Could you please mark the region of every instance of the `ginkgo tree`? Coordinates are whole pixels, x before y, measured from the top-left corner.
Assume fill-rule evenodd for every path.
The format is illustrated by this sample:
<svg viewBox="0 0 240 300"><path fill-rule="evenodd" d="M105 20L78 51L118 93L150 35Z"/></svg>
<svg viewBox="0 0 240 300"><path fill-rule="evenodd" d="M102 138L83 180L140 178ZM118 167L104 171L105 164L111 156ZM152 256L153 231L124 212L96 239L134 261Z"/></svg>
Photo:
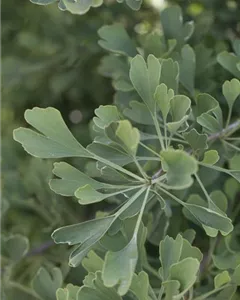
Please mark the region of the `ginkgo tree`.
<svg viewBox="0 0 240 300"><path fill-rule="evenodd" d="M191 46L190 40L194 35L194 22L183 22L181 9L177 6L166 8L161 14L162 34L152 33L140 44L132 40L121 24L103 26L98 33L100 37L99 45L110 53L102 59L99 69L100 73L111 78L116 92L113 105L99 105L89 126L93 140L86 148L77 141L66 125L59 111L52 107L27 109L24 120L32 127L14 129L13 137L31 155L41 159L67 160L54 162L53 177L49 182L50 189L61 196L73 196L80 205L91 205L101 202L113 204L112 210L98 212L95 218L79 223L57 228L51 235L55 243L72 245L68 264L74 268L81 264L88 272L81 287L68 284L64 288L61 270L55 267L49 274L43 267L33 280L33 288L41 299L54 299L56 293L57 300L106 299L172 300L189 299L235 299L240 281L240 268L239 243L233 238L239 235L239 226L233 227L238 216L234 214L236 195L240 189L239 137L240 119L233 113L235 106L239 105L240 83L238 76L222 82L219 102L214 93L209 93L197 74L199 63L206 73L211 66L205 60L207 49L198 45ZM59 1L59 7L80 14L84 13L92 6L101 5L102 1ZM224 52L218 55L217 61L235 76L240 64L235 55ZM191 227L209 238L210 250L206 258L194 244L196 233ZM159 257L151 263L145 245L149 242L159 247ZM184 224L174 236L168 236L177 211ZM85 170L80 170L68 162L69 157L86 161ZM211 264L207 290L201 282L202 277ZM141 1L125 1L133 9L139 9ZM217 179L225 185L224 191L214 184ZM49 4L56 1L33 1L42 4ZM232 254L231 266L228 260ZM235 44L237 55L239 50Z"/></svg>

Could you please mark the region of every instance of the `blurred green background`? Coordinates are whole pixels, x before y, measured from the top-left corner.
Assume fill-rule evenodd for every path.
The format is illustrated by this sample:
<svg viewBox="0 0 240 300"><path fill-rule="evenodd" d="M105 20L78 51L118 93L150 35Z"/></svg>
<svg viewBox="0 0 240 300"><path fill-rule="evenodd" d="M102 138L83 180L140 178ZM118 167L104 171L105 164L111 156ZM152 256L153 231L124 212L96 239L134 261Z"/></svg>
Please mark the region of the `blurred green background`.
<svg viewBox="0 0 240 300"><path fill-rule="evenodd" d="M89 123L94 113L94 109L101 104L113 103L114 90L110 79L102 76L99 71L99 65L102 57L106 54L97 43L98 39L97 31L102 25L117 22L124 24L131 37L140 40L144 34L152 31L155 27L159 29L159 11L146 1L139 12L134 12L127 7L110 0L99 8L90 10L86 15L80 16L60 11L55 4L46 7L33 5L30 1L3 0L2 5L2 108L1 112L2 136L2 211L1 215L2 229L2 238L11 251L11 257L2 250L2 262L1 275L6 299L36 299L27 286L40 266L61 266L63 273L67 276L66 281L80 285L85 273L81 267L70 270L67 264L69 251L66 246L54 246L50 238L51 233L56 227L83 221L93 216L97 207L84 208L78 205L75 200L58 196L49 189L47 183L51 176L52 162L32 158L25 153L19 144L13 141L12 130L20 126L26 126L24 119L24 111L35 106L43 107L52 106L60 110L64 119L77 139L85 146L90 142ZM225 49L231 50L231 40L240 36L240 25L239 20L240 10L238 1L206 0L196 1L181 0L168 2L179 4L183 9L185 20L195 19L198 34L195 34L192 43L196 43L204 39L204 43L218 52ZM21 240L23 250L21 255L10 237L13 233L26 237ZM228 72L221 70L215 76L215 84L228 78ZM75 161L74 165L83 168L84 162ZM236 108L235 114L240 113L240 108Z"/></svg>

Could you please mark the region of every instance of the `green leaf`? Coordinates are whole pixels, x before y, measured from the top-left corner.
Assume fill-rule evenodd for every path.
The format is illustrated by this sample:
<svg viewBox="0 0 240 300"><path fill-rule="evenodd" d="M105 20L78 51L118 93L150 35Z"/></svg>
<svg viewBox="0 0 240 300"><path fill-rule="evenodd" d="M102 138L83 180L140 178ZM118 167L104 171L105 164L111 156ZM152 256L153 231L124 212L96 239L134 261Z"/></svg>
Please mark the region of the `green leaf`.
<svg viewBox="0 0 240 300"><path fill-rule="evenodd" d="M204 150L208 148L207 142L207 138L208 138L206 134L199 134L195 128L194 128L189 131L190 132L183 133L183 136L184 138L189 144L194 151L200 151Z"/></svg>
<svg viewBox="0 0 240 300"><path fill-rule="evenodd" d="M179 294L180 284L180 282L176 280L168 280L162 283L162 284L164 288L164 291L166 295L165 300L171 300L175 298L173 297Z"/></svg>
<svg viewBox="0 0 240 300"><path fill-rule="evenodd" d="M89 276L91 274L91 276L89 284L86 284L86 276L84 282L84 286L82 286L79 292L78 292L76 300L103 300L101 299L108 300L121 300L123 299L119 296L114 288L107 288L103 283L102 277L102 273L98 271L95 274L91 273L87 275Z"/></svg>
<svg viewBox="0 0 240 300"><path fill-rule="evenodd" d="M160 256L160 260L161 264L160 273L164 281L167 280L167 279L169 275L170 267L174 264L178 262L181 256L182 248L183 244L183 240L181 235L178 235L175 240L167 235L160 243L159 252Z"/></svg>
<svg viewBox="0 0 240 300"><path fill-rule="evenodd" d="M176 95L178 93L179 77L179 66L178 62L174 61L170 58L168 59L163 59L161 62L161 72L160 83L162 83L166 85L168 89L172 89Z"/></svg>
<svg viewBox="0 0 240 300"><path fill-rule="evenodd" d="M119 149L117 149L113 147L110 145L105 145L95 142L94 142L89 145L88 145L87 149L91 152L105 159L118 165L123 166L128 164L133 161L132 157L129 154L125 153Z"/></svg>
<svg viewBox="0 0 240 300"><path fill-rule="evenodd" d="M218 63L227 70L231 73L236 77L239 79L240 79L240 71L237 66L240 62L240 58L236 56L236 55L232 53L228 53L227 51L223 51L222 53L218 54L217 59Z"/></svg>
<svg viewBox="0 0 240 300"><path fill-rule="evenodd" d="M212 192L211 191L210 197L212 200L222 212L226 212L228 207L228 200L224 193L220 190L216 190Z"/></svg>
<svg viewBox="0 0 240 300"><path fill-rule="evenodd" d="M147 125L153 125L153 120L151 115L145 104L137 101L131 101L129 105L131 107L129 108L125 108L123 112L124 115L128 118L137 123Z"/></svg>
<svg viewBox="0 0 240 300"><path fill-rule="evenodd" d="M183 239L182 250L182 251L181 255L180 260L182 260L189 257L194 258L196 258L200 263L203 257L203 256L201 252L198 248L193 246L185 239Z"/></svg>
<svg viewBox="0 0 240 300"><path fill-rule="evenodd" d="M62 179L54 179L50 180L49 184L51 189L56 193L65 196L73 196L75 192L78 188L83 186L87 184L91 185L92 188L98 189L106 187L107 185L103 183L97 181L89 177L80 171L68 164L64 162L60 162L58 163L54 163L54 167L53 172L56 176L60 177Z"/></svg>
<svg viewBox="0 0 240 300"><path fill-rule="evenodd" d="M95 244L105 234L112 224L115 218L114 216L110 216L104 218L96 219L77 224L67 226L59 228L52 233L52 237L56 243L66 243L72 245L81 244L70 254L69 264L72 266L77 266Z"/></svg>
<svg viewBox="0 0 240 300"><path fill-rule="evenodd" d="M184 24L183 23L183 18L181 8L178 6L172 6L163 10L160 17L163 30L166 40L172 39L176 39L180 47L190 38L193 33L194 29L194 23L192 22L188 22Z"/></svg>
<svg viewBox="0 0 240 300"><path fill-rule="evenodd" d="M154 98L154 94L156 89L159 84L161 70L161 66L159 60L155 57L153 55L149 55L147 59L147 64L142 56L138 55L133 58L131 62L130 73L129 75L132 83L135 89L138 93L150 111L150 112L154 112L155 107Z"/></svg>
<svg viewBox="0 0 240 300"><path fill-rule="evenodd" d="M231 110L234 104L234 103L240 94L240 81L234 78L230 81L225 81L223 85L222 91L224 96L227 101L229 107Z"/></svg>
<svg viewBox="0 0 240 300"><path fill-rule="evenodd" d="M215 150L209 150L204 153L204 157L202 161L205 164L209 165L213 165L217 163L220 158L217 151Z"/></svg>
<svg viewBox="0 0 240 300"><path fill-rule="evenodd" d="M180 81L182 84L191 95L194 95L195 78L196 62L196 58L194 50L188 45L186 45L182 48L181 53L181 57L179 62L180 72Z"/></svg>
<svg viewBox="0 0 240 300"><path fill-rule="evenodd" d="M119 251L115 252L107 252L105 259L103 270L103 276L102 276L105 287L113 287L118 284L117 290L118 294L122 296L126 294L129 289L131 285L132 279L137 262L138 258L137 238L135 234L130 241L124 248Z"/></svg>
<svg viewBox="0 0 240 300"><path fill-rule="evenodd" d="M100 202L105 199L110 197L116 194L117 192L116 193L106 194L101 193L97 191L93 187L88 184L77 189L74 194L77 199L78 197L78 202L83 205L85 205Z"/></svg>
<svg viewBox="0 0 240 300"><path fill-rule="evenodd" d="M193 285L197 278L197 274L200 266L200 264L198 260L194 258L188 257L177 263L171 266L170 271L170 278L171 280L175 280L180 282L180 288L184 293Z"/></svg>
<svg viewBox="0 0 240 300"><path fill-rule="evenodd" d="M89 11L90 8L93 7L98 7L102 5L103 1L104 0L84 0L86 1L78 0L74 1L74 2L70 0L61 0L59 8L63 10L67 10L73 14L83 15L84 14Z"/></svg>
<svg viewBox="0 0 240 300"><path fill-rule="evenodd" d="M169 149L160 153L162 161L162 169L166 172L167 178L167 183L171 188L176 189L182 189L190 186L193 182L192 175L198 171L197 161L193 157L189 155L185 152L181 150L175 150Z"/></svg>
<svg viewBox="0 0 240 300"><path fill-rule="evenodd" d="M240 264L239 264L234 271L233 276L232 274L232 279L234 283L236 283L239 287L240 285Z"/></svg>
<svg viewBox="0 0 240 300"><path fill-rule="evenodd" d="M58 1L56 0L30 0L32 3L40 5L48 5L53 3Z"/></svg>
<svg viewBox="0 0 240 300"><path fill-rule="evenodd" d="M168 122L167 125L170 132L183 131L184 131L188 128L187 121L188 117L189 117L191 105L191 101L187 96L181 95L177 95L172 98L170 104L171 108L172 122Z"/></svg>
<svg viewBox="0 0 240 300"><path fill-rule="evenodd" d="M129 65L124 57L113 55L109 55L107 56L106 56L101 59L101 63L99 67L99 72L104 76L109 77L113 79L112 83L115 90L126 92L128 92L133 91L133 87L129 78Z"/></svg>
<svg viewBox="0 0 240 300"><path fill-rule="evenodd" d="M98 31L99 37L100 35L101 40L98 42L101 47L109 51L119 54L121 54L132 57L138 54L137 53L136 47L134 43L130 38L123 26L122 24L113 24L115 25L110 25L102 26Z"/></svg>
<svg viewBox="0 0 240 300"><path fill-rule="evenodd" d="M87 270L90 273L94 273L98 271L101 271L103 267L103 261L95 252L91 250L88 254L82 261L82 265L86 271Z"/></svg>
<svg viewBox="0 0 240 300"><path fill-rule="evenodd" d="M59 111L55 109L50 107L45 109L35 107L31 110L26 110L25 117L26 121L42 134L40 134L30 129L24 128L19 128L14 131L14 139L20 143L28 153L34 156L42 158L52 158L75 157L90 157L92 156L82 145L78 143L69 130L63 120Z"/></svg>
<svg viewBox="0 0 240 300"><path fill-rule="evenodd" d="M137 128L132 127L131 123L127 120L122 120L124 121L119 121L119 124L117 129L116 132L117 137L121 140L126 147L130 154L131 153L132 155L136 155L137 150L139 142L140 142L140 134Z"/></svg>
<svg viewBox="0 0 240 300"><path fill-rule="evenodd" d="M225 233L224 235L226 235L230 233L233 229L233 227L231 219L219 214L216 212L208 208L193 204L185 203L185 208L189 210L189 211L201 224L221 231Z"/></svg>
<svg viewBox="0 0 240 300"><path fill-rule="evenodd" d="M120 146L124 151L132 156L135 156L137 151L138 145L140 141L140 134L137 128L132 127L131 123L127 120L123 120L116 123L113 123L107 127L105 131L107 136L113 141Z"/></svg>
<svg viewBox="0 0 240 300"><path fill-rule="evenodd" d="M212 255L213 262L216 267L221 270L232 269L234 270L239 263L240 265L240 253L232 253L226 252L216 255Z"/></svg>
<svg viewBox="0 0 240 300"><path fill-rule="evenodd" d="M216 132L221 131L223 124L222 116L222 112L218 102L217 100L208 94L204 93L205 94L199 94L196 101L197 101L197 105L196 109L197 115L197 122L206 130L211 133L215 133Z"/></svg>
<svg viewBox="0 0 240 300"><path fill-rule="evenodd" d="M104 105L106 106L101 105L96 109L95 110L95 115L98 117L94 117L93 120L94 124L98 127L102 129L106 129L104 128L108 126L113 122L116 122L120 120L121 118L120 114L116 106L110 105Z"/></svg>
<svg viewBox="0 0 240 300"><path fill-rule="evenodd" d="M231 279L229 275L228 271L224 271L218 274L214 277L214 285L215 289L216 289L222 286L223 285L224 285L231 281Z"/></svg>
<svg viewBox="0 0 240 300"><path fill-rule="evenodd" d="M130 287L130 291L132 291L136 296L138 300L150 300L149 295L148 297L149 281L148 274L143 271L142 271L138 274L134 274L132 280L131 286Z"/></svg>
<svg viewBox="0 0 240 300"><path fill-rule="evenodd" d="M171 107L170 104L171 100L174 96L174 91L171 89L168 90L167 86L163 83L158 86L157 87L154 96L155 102L156 100L157 105L161 112L163 117L164 122L166 122L168 113L169 113Z"/></svg>
<svg viewBox="0 0 240 300"><path fill-rule="evenodd" d="M80 287L72 285L73 284L67 284L65 288L59 288L56 293L57 300L76 300L77 294L80 289Z"/></svg>
<svg viewBox="0 0 240 300"><path fill-rule="evenodd" d="M15 234L8 237L6 237L2 235L1 240L1 255L10 259L10 260L17 261L18 261L26 255L29 249L29 240L24 236L19 234Z"/></svg>
<svg viewBox="0 0 240 300"><path fill-rule="evenodd" d="M45 269L46 268L41 267L38 271L36 275L34 277L32 281L32 286L37 295L38 295L44 300L55 300L56 298L56 293L57 289L61 287L63 282L62 274L60 269L58 268L53 268L50 272Z"/></svg>
<svg viewBox="0 0 240 300"><path fill-rule="evenodd" d="M126 3L130 8L136 11L140 9L142 2L142 0L125 0ZM117 2L122 3L124 0L117 0Z"/></svg>

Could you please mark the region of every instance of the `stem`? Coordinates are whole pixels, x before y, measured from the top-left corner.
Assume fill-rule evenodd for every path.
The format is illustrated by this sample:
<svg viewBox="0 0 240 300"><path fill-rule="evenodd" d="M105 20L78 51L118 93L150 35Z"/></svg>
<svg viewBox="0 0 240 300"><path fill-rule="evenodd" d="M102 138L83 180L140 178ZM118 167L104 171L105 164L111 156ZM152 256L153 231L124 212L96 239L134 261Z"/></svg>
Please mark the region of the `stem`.
<svg viewBox="0 0 240 300"><path fill-rule="evenodd" d="M164 292L164 286L162 285L159 291L158 298L158 300L161 300Z"/></svg>
<svg viewBox="0 0 240 300"><path fill-rule="evenodd" d="M121 213L125 211L139 196L146 190L146 186L142 186L142 188L128 200L127 201L114 215L116 220L121 214Z"/></svg>
<svg viewBox="0 0 240 300"><path fill-rule="evenodd" d="M145 172L140 164L136 158L137 157L133 157L134 162L142 176L146 181L147 179L148 181L147 176Z"/></svg>
<svg viewBox="0 0 240 300"><path fill-rule="evenodd" d="M226 141L226 140L222 141L228 146L237 151L240 152L240 148L237 146Z"/></svg>
<svg viewBox="0 0 240 300"><path fill-rule="evenodd" d="M226 129L229 125L232 113L232 105L229 109L226 123L225 127Z"/></svg>
<svg viewBox="0 0 240 300"><path fill-rule="evenodd" d="M145 180L139 176L127 170L120 166L105 159L96 155L94 155L93 158L94 159L99 161L113 168L114 169L115 169L128 175L131 177L136 179L141 182L145 182Z"/></svg>
<svg viewBox="0 0 240 300"><path fill-rule="evenodd" d="M146 191L146 192L143 202L138 218L136 224L134 231L134 234L136 238L138 233L138 232L141 222L143 214L148 198L148 197L150 190L151 186L149 186Z"/></svg>
<svg viewBox="0 0 240 300"><path fill-rule="evenodd" d="M151 152L152 153L157 156L160 157L160 155L152 149L144 144L145 143L140 142L140 145Z"/></svg>
<svg viewBox="0 0 240 300"><path fill-rule="evenodd" d="M205 294L198 297L193 300L203 300L216 293L224 289L225 289L225 288L230 286L230 284L225 284L227 285L224 285L207 293L205 293Z"/></svg>
<svg viewBox="0 0 240 300"><path fill-rule="evenodd" d="M156 114L155 116L152 116L154 124L154 125L156 129L160 144L162 149L166 149L165 148L162 135L161 131L157 118Z"/></svg>
<svg viewBox="0 0 240 300"><path fill-rule="evenodd" d="M149 294L153 300L158 300L153 289L152 288L150 284L149 285Z"/></svg>

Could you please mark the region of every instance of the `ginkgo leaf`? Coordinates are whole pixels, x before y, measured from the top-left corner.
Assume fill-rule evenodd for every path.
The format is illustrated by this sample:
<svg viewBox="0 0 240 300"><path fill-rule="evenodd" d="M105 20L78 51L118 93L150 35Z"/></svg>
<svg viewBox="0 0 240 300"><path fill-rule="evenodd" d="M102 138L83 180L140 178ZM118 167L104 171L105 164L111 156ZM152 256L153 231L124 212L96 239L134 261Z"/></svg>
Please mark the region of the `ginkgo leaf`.
<svg viewBox="0 0 240 300"><path fill-rule="evenodd" d="M181 255L179 260L182 260L188 257L196 258L200 263L202 261L203 255L200 250L196 247L192 246L186 239L183 239L182 249L181 251Z"/></svg>
<svg viewBox="0 0 240 300"><path fill-rule="evenodd" d="M56 0L30 0L32 3L40 5L47 5L58 1Z"/></svg>
<svg viewBox="0 0 240 300"><path fill-rule="evenodd" d="M188 90L191 95L194 95L195 77L196 62L196 58L194 50L188 45L185 45L181 50L181 57L179 62L180 72L180 81L184 87Z"/></svg>
<svg viewBox="0 0 240 300"><path fill-rule="evenodd" d="M86 271L87 270L90 273L94 273L98 271L101 271L103 266L103 261L92 249L82 261L82 265Z"/></svg>
<svg viewBox="0 0 240 300"><path fill-rule="evenodd" d="M234 282L235 283L239 286L240 286L240 263L235 269L233 274L232 279Z"/></svg>
<svg viewBox="0 0 240 300"><path fill-rule="evenodd" d="M184 138L189 144L194 151L203 150L207 149L208 147L207 142L207 138L208 138L206 134L199 134L195 128L194 128L187 132L183 133L183 136Z"/></svg>
<svg viewBox="0 0 240 300"><path fill-rule="evenodd" d="M219 288L220 287L225 284L226 284L231 281L231 279L229 275L228 271L224 271L220 273L215 276L214 281L214 285L215 289Z"/></svg>
<svg viewBox="0 0 240 300"><path fill-rule="evenodd" d="M103 188L108 186L108 185L97 181L89 177L80 171L68 164L64 162L59 162L61 163L54 163L54 167L53 172L56 176L60 177L62 179L51 179L49 183L51 189L56 193L65 196L73 196L75 192L78 188L83 186L87 184L91 185L93 188L98 189Z"/></svg>
<svg viewBox="0 0 240 300"><path fill-rule="evenodd" d="M174 91L171 89L168 90L167 86L163 83L158 86L157 87L154 96L156 103L162 114L164 122L166 122L168 113L169 113L171 107L170 104L171 99L174 97Z"/></svg>
<svg viewBox="0 0 240 300"><path fill-rule="evenodd" d="M76 298L77 294L81 287L75 286L72 284L67 284L65 288L61 288L57 289L56 294L57 300L76 300Z"/></svg>
<svg viewBox="0 0 240 300"><path fill-rule="evenodd" d="M120 193L121 192L109 193L107 194L101 193L97 191L91 185L87 184L83 186L78 188L75 192L74 194L77 199L78 197L78 202L83 205L85 205L100 202L103 200L108 198L116 194Z"/></svg>
<svg viewBox="0 0 240 300"><path fill-rule="evenodd" d="M104 218L96 219L77 224L67 226L56 229L52 234L52 238L54 239L55 243L66 243L70 245L74 245L81 244L77 248L76 247L70 255L69 262L71 266L75 267L79 265L83 259L91 249L101 238L107 231L113 222L115 218L114 216L110 216Z"/></svg>
<svg viewBox="0 0 240 300"><path fill-rule="evenodd" d="M29 242L28 238L22 235L18 234L13 234L15 235L6 236L2 235L1 238L1 255L4 257L8 258L13 261L18 261L26 255L29 249Z"/></svg>
<svg viewBox="0 0 240 300"><path fill-rule="evenodd" d="M138 54L137 53L136 47L134 43L130 38L122 24L114 24L112 25L106 25L101 27L98 31L99 37L100 35L101 40L98 42L101 47L109 51L116 53L121 54L132 57Z"/></svg>
<svg viewBox="0 0 240 300"><path fill-rule="evenodd" d="M127 120L123 120L116 123L111 123L105 130L106 134L110 139L121 147L125 152L130 154L131 155L135 156L137 151L138 145L140 141L140 134L137 128L133 127L132 127L131 123Z"/></svg>
<svg viewBox="0 0 240 300"><path fill-rule="evenodd" d="M161 22L163 29L164 35L166 39L173 39L177 40L179 47L189 39L193 33L194 29L194 23L192 22L188 22L184 24L183 21L182 11L180 7L176 5L175 6L171 6L165 9L161 12Z"/></svg>
<svg viewBox="0 0 240 300"><path fill-rule="evenodd" d="M218 101L208 94L204 93L205 94L199 94L196 100L197 102L196 112L197 114L197 122L208 131L212 133L216 132L221 131L223 125L223 121L222 112Z"/></svg>
<svg viewBox="0 0 240 300"><path fill-rule="evenodd" d="M122 296L126 294L129 289L131 285L132 279L137 262L138 257L137 240L135 234L130 241L124 248L119 251L115 252L108 252L106 255L103 269L103 273L102 277L105 286L109 287L113 287L118 284L117 290L118 294Z"/></svg>
<svg viewBox="0 0 240 300"><path fill-rule="evenodd" d="M123 112L124 115L128 118L137 123L143 124L146 125L153 125L153 120L151 115L145 104L137 101L131 101L129 105L131 107L129 108L125 108Z"/></svg>
<svg viewBox="0 0 240 300"><path fill-rule="evenodd" d="M59 8L63 10L67 10L73 14L83 15L84 14L89 11L90 8L93 7L98 7L102 5L103 1L104 0L84 0L86 1L79 0L72 2L74 1L68 0L60 0L61 6L59 4Z"/></svg>
<svg viewBox="0 0 240 300"><path fill-rule="evenodd" d="M45 109L35 107L31 110L26 110L25 114L25 118L28 123L41 133L40 134L30 129L24 128L19 128L14 131L14 139L20 143L28 153L34 156L42 158L52 158L75 157L90 157L92 156L82 145L78 143L69 130L63 120L59 111L55 109L50 107Z"/></svg>
<svg viewBox="0 0 240 300"><path fill-rule="evenodd" d="M116 289L112 288L109 288L104 285L102 278L102 272L98 271L95 273L90 273L85 277L84 281L84 286L82 286L77 294L77 297L73 300L98 300L102 299L107 300L122 300L122 297L117 293ZM86 277L89 277L88 281L87 279L86 281Z"/></svg>
<svg viewBox="0 0 240 300"><path fill-rule="evenodd" d="M206 207L203 207L198 205L187 203L185 203L185 207L201 224L221 231L225 233L225 235L230 233L233 229L232 220Z"/></svg>
<svg viewBox="0 0 240 300"><path fill-rule="evenodd" d="M120 113L117 108L116 106L110 105L104 105L106 106L100 105L96 110L95 108L95 113L96 117L93 118L93 121L96 126L102 129L103 129L108 126L113 122L119 121L121 118Z"/></svg>
<svg viewBox="0 0 240 300"><path fill-rule="evenodd" d="M137 296L138 300L150 300L149 296L148 295L149 285L149 281L148 274L143 271L139 272L141 273L135 274L133 275L132 282L130 287L130 291L131 291Z"/></svg>
<svg viewBox="0 0 240 300"><path fill-rule="evenodd" d="M125 152L121 151L122 149L121 150L111 146L112 145L106 145L95 142L94 142L89 145L88 144L87 150L88 150L92 153L93 153L118 165L123 166L128 164L132 162L133 160L131 156Z"/></svg>
<svg viewBox="0 0 240 300"><path fill-rule="evenodd" d="M174 60L170 58L168 59L163 59L161 62L161 70L160 83L164 84L166 85L168 89L172 89L176 95L178 93L179 77L179 65L177 61L172 61Z"/></svg>
<svg viewBox="0 0 240 300"><path fill-rule="evenodd" d="M222 88L223 94L227 102L230 109L233 107L234 103L240 94L240 81L235 78L230 81L225 81Z"/></svg>
<svg viewBox="0 0 240 300"><path fill-rule="evenodd" d="M170 279L173 280L180 282L180 290L185 293L189 288L193 285L197 278L197 274L200 266L200 264L198 260L194 258L189 257L184 259L179 262L172 265L170 269Z"/></svg>
<svg viewBox="0 0 240 300"><path fill-rule="evenodd" d="M178 262L181 256L182 249L183 243L183 239L181 235L178 235L175 240L172 238L168 236L164 237L166 238L160 242L159 252L160 256L159 256L161 264L160 273L163 279L163 281L167 280L170 271L170 267L174 264Z"/></svg>
<svg viewBox="0 0 240 300"><path fill-rule="evenodd" d="M237 66L240 62L240 58L234 54L232 53L226 52L228 51L224 51L217 55L217 60L221 65L222 66L236 77L239 79L240 79L240 71Z"/></svg>
<svg viewBox="0 0 240 300"><path fill-rule="evenodd" d="M185 152L181 150L176 150L168 149L170 150L161 151L162 167L166 173L167 177L167 183L171 188L176 189L182 189L190 186L193 182L192 175L198 171L198 167L197 162L193 157L189 155Z"/></svg>
<svg viewBox="0 0 240 300"><path fill-rule="evenodd" d="M136 11L140 9L142 2L142 0L125 0L126 4L132 9ZM121 3L125 1L123 0L117 0L117 2Z"/></svg>
<svg viewBox="0 0 240 300"><path fill-rule="evenodd" d="M217 151L215 150L209 150L204 153L204 157L202 161L204 164L213 165L217 163L220 158Z"/></svg>
<svg viewBox="0 0 240 300"><path fill-rule="evenodd" d="M147 59L147 64L143 57L138 55L133 58L131 62L130 73L129 75L132 83L135 89L138 93L150 111L150 112L154 112L155 105L154 102L154 95L156 88L159 84L160 77L161 71L161 67L160 63L158 59L152 55L149 55Z"/></svg>
<svg viewBox="0 0 240 300"><path fill-rule="evenodd" d="M171 107L172 122L167 122L167 126L170 132L175 133L173 132L180 131L178 132L184 131L188 128L187 121L188 117L190 113L191 104L191 100L186 96L182 95L177 95L172 98L170 103Z"/></svg>
<svg viewBox="0 0 240 300"><path fill-rule="evenodd" d="M46 269L42 267L38 270L32 281L32 286L36 294L40 296L43 299L49 300L53 300L56 299L56 293L57 289L61 287L63 282L62 271L58 268L53 268L50 272Z"/></svg>

